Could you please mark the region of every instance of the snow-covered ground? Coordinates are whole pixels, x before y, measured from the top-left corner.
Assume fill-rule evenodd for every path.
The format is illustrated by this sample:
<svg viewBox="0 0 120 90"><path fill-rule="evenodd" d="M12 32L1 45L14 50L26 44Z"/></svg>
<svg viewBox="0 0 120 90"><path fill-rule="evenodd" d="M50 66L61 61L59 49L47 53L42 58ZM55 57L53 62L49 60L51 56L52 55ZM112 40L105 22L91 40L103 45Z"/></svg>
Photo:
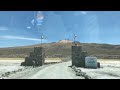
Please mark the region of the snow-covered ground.
<svg viewBox="0 0 120 90"><path fill-rule="evenodd" d="M22 71L28 71L28 72L32 70L36 71L35 70L33 70L37 68L29 67L20 66L21 62L24 62L24 59L19 60L15 59L17 60L13 59L14 60L10 59L10 61L8 58L4 60L4 58L2 59L0 59L0 78L2 79L3 78L7 78L8 76L7 77L8 73L10 77L12 73L13 74L16 74L16 71L18 73L20 71L24 72ZM62 61L60 60L46 60L45 62L47 63L60 62ZM43 66L44 67L40 67L39 69L45 67ZM49 66L50 65L46 65L44 66Z"/></svg>
<svg viewBox="0 0 120 90"><path fill-rule="evenodd" d="M92 78L95 79L120 79L120 60L105 60L99 59L101 60L97 60L100 62L101 66L101 68L95 69L82 68L78 68L76 69L80 69Z"/></svg>
<svg viewBox="0 0 120 90"><path fill-rule="evenodd" d="M23 61L21 60L0 60L0 75L4 73L10 71L8 72L14 71L19 69L23 69L25 67L20 66L20 63Z"/></svg>
<svg viewBox="0 0 120 90"><path fill-rule="evenodd" d="M20 65L22 61L23 63L23 60L0 60L0 78L4 76L2 75L4 75L8 72L11 72L16 71L20 69L21 69L21 70L25 68L21 66Z"/></svg>
<svg viewBox="0 0 120 90"><path fill-rule="evenodd" d="M67 67L71 65L71 61L59 63L49 64L44 65L40 67L32 68L34 67L26 67L20 66L21 62L25 61L23 60L0 60L0 77L4 76L2 75L8 72L14 72L8 75L8 76L2 78L9 79L84 79L84 77L80 76L76 76L76 73L69 67ZM96 69L80 68L78 69L80 69L93 79L120 79L120 60L98 60L99 63L100 61L101 67L101 68ZM52 62L50 61L45 61L48 62ZM15 72L13 71L17 71Z"/></svg>
<svg viewBox="0 0 120 90"><path fill-rule="evenodd" d="M69 66L71 62L64 62L62 63L58 63L54 64L44 65L43 66L34 68L30 67L29 68L17 73L13 74L6 78L7 79L84 79L84 77L80 77L76 76L73 70L69 67L67 66Z"/></svg>

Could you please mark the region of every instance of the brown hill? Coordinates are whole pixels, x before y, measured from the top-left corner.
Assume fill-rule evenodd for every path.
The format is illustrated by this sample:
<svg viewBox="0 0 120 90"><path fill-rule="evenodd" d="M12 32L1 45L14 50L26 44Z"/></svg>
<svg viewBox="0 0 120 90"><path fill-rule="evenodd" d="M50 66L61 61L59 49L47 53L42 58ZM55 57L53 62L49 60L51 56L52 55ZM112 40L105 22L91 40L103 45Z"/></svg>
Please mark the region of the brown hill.
<svg viewBox="0 0 120 90"><path fill-rule="evenodd" d="M83 50L88 52L88 55L95 56L97 56L99 58L120 58L120 45L114 45L104 44L88 43L76 43L80 45L81 45ZM71 49L72 43L64 43L56 42L58 43L53 42L55 43L47 43L42 45L45 49L46 57L66 57L71 55ZM33 51L33 48L37 46L40 46L40 44L36 44L38 45L25 46L17 47L1 48L0 49L0 57L4 57L9 58L9 57L13 58L16 57L14 58L20 57L24 57L28 56L31 51Z"/></svg>

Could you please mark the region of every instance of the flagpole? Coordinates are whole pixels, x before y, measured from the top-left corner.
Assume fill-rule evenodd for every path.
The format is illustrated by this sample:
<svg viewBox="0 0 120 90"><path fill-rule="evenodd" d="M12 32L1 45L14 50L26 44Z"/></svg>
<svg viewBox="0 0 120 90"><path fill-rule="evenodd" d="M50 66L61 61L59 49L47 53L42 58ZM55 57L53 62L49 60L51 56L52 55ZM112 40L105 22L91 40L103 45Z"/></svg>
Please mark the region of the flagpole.
<svg viewBox="0 0 120 90"><path fill-rule="evenodd" d="M74 33L74 44L75 46L75 41L76 35Z"/></svg>
<svg viewBox="0 0 120 90"><path fill-rule="evenodd" d="M75 44L75 33L74 35L74 46Z"/></svg>
<svg viewBox="0 0 120 90"><path fill-rule="evenodd" d="M42 46L42 35L41 37L41 48Z"/></svg>
<svg viewBox="0 0 120 90"><path fill-rule="evenodd" d="M42 46L42 39L44 39L44 37L45 36L41 35L41 48Z"/></svg>

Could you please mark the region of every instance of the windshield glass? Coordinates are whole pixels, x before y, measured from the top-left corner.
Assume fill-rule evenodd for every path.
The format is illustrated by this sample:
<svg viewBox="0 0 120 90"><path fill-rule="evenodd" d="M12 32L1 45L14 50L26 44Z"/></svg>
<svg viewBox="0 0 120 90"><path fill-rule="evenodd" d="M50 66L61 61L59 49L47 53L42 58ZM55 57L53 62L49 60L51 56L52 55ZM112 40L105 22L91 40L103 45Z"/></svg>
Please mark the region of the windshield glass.
<svg viewBox="0 0 120 90"><path fill-rule="evenodd" d="M86 78L120 78L120 74L117 68L113 70L117 72L112 72L113 67L120 67L120 34L120 21L119 19L120 15L120 11L0 11L0 68L0 77L2 78L56 78L60 78L60 79L64 78L68 79L72 78L77 79ZM28 77L23 70L30 73L32 76ZM98 73L102 73L104 70L106 74L101 74L102 76L97 77ZM38 73L33 75L32 73L35 73L36 67L37 67ZM45 69L40 70L42 68L37 66L41 66ZM86 73L84 76L81 70ZM75 74L71 71L73 70L77 73ZM23 72L23 76L19 74L21 72ZM25 68L27 66L32 69ZM47 69L46 66L50 66ZM92 69L86 69L91 67ZM17 71L17 74L13 73ZM90 72L93 70L92 74ZM62 70L59 68L63 68ZM97 71L95 71L97 67ZM115 74L114 76L111 74Z"/></svg>

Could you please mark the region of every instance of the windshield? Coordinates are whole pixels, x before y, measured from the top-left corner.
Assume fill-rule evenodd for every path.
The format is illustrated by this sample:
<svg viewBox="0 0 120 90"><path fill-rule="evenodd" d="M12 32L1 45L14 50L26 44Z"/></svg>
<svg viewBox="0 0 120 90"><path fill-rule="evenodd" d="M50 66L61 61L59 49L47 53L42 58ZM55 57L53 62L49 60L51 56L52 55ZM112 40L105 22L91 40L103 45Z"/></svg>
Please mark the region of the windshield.
<svg viewBox="0 0 120 90"><path fill-rule="evenodd" d="M33 71L36 70L36 66L42 66L46 69L38 70L38 74L33 75L28 78L64 78L71 79L75 78L79 79L88 77L86 75L90 76L92 78L120 78L119 73L112 73L113 67L120 67L119 61L120 57L120 34L119 36L120 30L120 21L119 19L120 15L120 11L0 11L0 62L2 66L0 66L0 72L1 77L6 78L16 78L20 77L19 72L23 71L23 76L20 78L27 78L26 73L22 70L26 70L26 72L37 73ZM103 68L95 72L93 69L93 73L97 72L98 73L103 72L101 71L106 71L106 74L103 74L104 77L100 76L96 77L90 73L92 69L86 69L89 68L99 68L101 67ZM76 73L76 75L82 77L77 77L71 72L72 68ZM28 66L31 70L26 69L24 66ZM86 73L85 75L79 70L81 70ZM5 65L10 66L9 70ZM18 74L14 74L14 71L18 72ZM116 74L117 77L111 75L113 74ZM54 67L55 71L51 71ZM48 77L46 72L49 72ZM46 66L50 66L47 69ZM73 74L73 77L69 76ZM3 70L3 66L5 70ZM63 69L61 70L61 66ZM110 71L112 74L110 75Z"/></svg>

